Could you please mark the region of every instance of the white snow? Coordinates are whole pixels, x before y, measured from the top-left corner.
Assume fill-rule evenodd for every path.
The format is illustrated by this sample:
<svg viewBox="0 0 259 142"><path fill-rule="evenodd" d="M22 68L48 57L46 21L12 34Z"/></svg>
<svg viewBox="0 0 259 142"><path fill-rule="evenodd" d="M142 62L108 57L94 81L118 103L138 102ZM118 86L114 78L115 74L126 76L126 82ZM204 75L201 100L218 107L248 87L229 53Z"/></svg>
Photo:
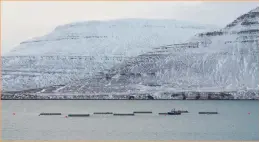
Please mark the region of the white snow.
<svg viewBox="0 0 259 142"><path fill-rule="evenodd" d="M30 55L37 56L73 56L71 55L80 56L123 55L124 56L135 56L147 51L153 47L186 41L191 36L197 33L206 31L215 27L207 27L203 25L195 25L185 22L173 20L158 20L136 19L122 19L124 20L104 21L92 21L65 25L57 27L54 31L47 35L30 40L22 43L12 51L5 55L18 56L28 56Z"/></svg>
<svg viewBox="0 0 259 142"><path fill-rule="evenodd" d="M145 61L142 63L136 59L136 62L132 61L128 67L126 63L117 69L117 73L124 69L127 74L142 72L142 79L136 79L129 77L122 83L123 77L122 77L113 81L118 84L127 82L128 87L132 89L132 84L146 84L150 83L157 84L162 84L162 87L153 87L142 85L133 85L135 89L149 92L163 90L190 90L194 91L198 90L203 91L210 90L216 92L221 91L254 90L258 90L259 79L258 72L258 43L259 27L253 26L241 25L243 19L241 19L238 24L230 28L225 28L223 35L213 35L200 37L198 35L189 39L190 42L199 42L199 48L187 48L182 48L179 50L175 45L165 46L169 48L154 48L150 53L154 53L159 54L158 51L166 51L165 58L158 58L154 60ZM88 85L81 81L67 85L68 88L72 88L73 91L85 91ZM151 71L156 73L156 77L148 77L144 74ZM254 17L248 16L245 20L253 19L259 23L259 17L258 15ZM258 31L251 33L238 33L241 31L247 31L252 28ZM76 85L80 85L80 89L77 88ZM166 86L166 84L171 84L171 86ZM236 30L236 34L232 32ZM245 37L249 37L249 41ZM207 43L203 44L205 40Z"/></svg>
<svg viewBox="0 0 259 142"><path fill-rule="evenodd" d="M242 31L255 30L259 29L258 24L246 25L241 24L244 20L256 22L259 22L258 16L249 16L242 19L236 20L236 26L228 27L216 31L224 33L221 35L199 36L199 33L211 32L214 27L173 20L162 20L130 19L107 21L90 21L86 22L69 24L57 27L53 32L45 36L32 39L21 44L3 58L3 88L6 90L18 90L42 87L61 84L67 85L55 90L56 93L69 91L81 93L82 91L86 91L88 80L96 76L99 72L104 72L114 67L116 75L112 78L112 81L105 82L102 87L117 89L121 87L119 83L124 78L119 73L119 69L128 69L126 73L139 72L143 73L140 79L126 78L124 83L135 90L127 90L133 92L137 90L140 92L152 92L157 95L165 91L212 91L216 92L223 91L254 90L258 90L259 83L258 68L258 31L251 33L239 33ZM149 55L146 53L157 53L161 51L165 51L165 58L148 59L142 63L137 59L131 61L131 67L127 67L124 61L129 57L131 59L140 55ZM198 43L198 48L177 47L173 44L187 42ZM147 86L145 84L154 82L158 84L163 84L159 87ZM151 77L145 74L151 71L156 72L156 77ZM248 13L258 12L258 8ZM164 46L173 48L163 49Z"/></svg>
<svg viewBox="0 0 259 142"><path fill-rule="evenodd" d="M71 81L89 77L93 74L108 69L114 65L120 63L129 57L133 57L148 51L157 46L175 43L186 40L197 33L206 31L215 28L213 27L173 20L159 20L137 19L121 19L123 20L101 21L92 21L70 24L59 26L52 32L50 34L39 37L23 42L11 52L7 54L2 58L3 66L3 86L4 90L17 90L48 86L60 84L65 84Z"/></svg>

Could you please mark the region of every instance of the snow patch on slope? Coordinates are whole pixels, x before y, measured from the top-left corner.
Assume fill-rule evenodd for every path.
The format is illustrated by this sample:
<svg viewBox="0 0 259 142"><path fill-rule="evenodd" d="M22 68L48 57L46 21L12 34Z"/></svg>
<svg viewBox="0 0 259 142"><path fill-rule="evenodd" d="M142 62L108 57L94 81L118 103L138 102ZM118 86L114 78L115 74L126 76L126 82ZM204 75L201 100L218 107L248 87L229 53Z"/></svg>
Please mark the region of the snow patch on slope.
<svg viewBox="0 0 259 142"><path fill-rule="evenodd" d="M57 27L54 31L49 34L29 40L23 42L17 47L2 58L3 68L3 89L11 91L16 90L22 90L45 87L53 85L64 84L85 78L90 78L93 74L104 71L124 61L129 57L133 57L149 51L154 47L184 41L195 34L209 30L214 27L173 20L158 20L136 19L121 19L123 20L99 21L92 21L69 24Z"/></svg>
<svg viewBox="0 0 259 142"><path fill-rule="evenodd" d="M258 43L259 27L258 29L259 14L252 11L234 21L232 25L220 30L197 34L196 36L190 39L188 43L174 44L153 48L153 50L147 53L138 56L134 59L116 67L108 73L111 77L106 79L108 81L99 82L101 86L108 86L110 87L92 89L91 86L95 79L80 81L69 84L60 91L63 92L79 92L83 93L89 91L96 92L111 92L109 93L123 92L124 90L139 91L157 92L165 90L179 90L177 91L190 90L194 91L198 90L203 91L209 90L214 91L229 91L252 90L259 90L258 61ZM248 24L238 24L251 19L257 22ZM115 86L123 86L119 91ZM102 77L105 80L105 76Z"/></svg>
<svg viewBox="0 0 259 142"><path fill-rule="evenodd" d="M170 44L186 41L190 36L200 32L208 30L215 27L206 27L202 25L193 25L189 23L173 20L157 20L135 19L121 19L123 20L103 21L92 21L79 23L69 24L57 27L53 32L47 35L27 41L23 42L7 55L13 55L17 56L26 55L37 55L41 56L46 55L50 56L53 55L72 55L81 56L115 55L134 56L145 52L152 47L159 46L165 44Z"/></svg>

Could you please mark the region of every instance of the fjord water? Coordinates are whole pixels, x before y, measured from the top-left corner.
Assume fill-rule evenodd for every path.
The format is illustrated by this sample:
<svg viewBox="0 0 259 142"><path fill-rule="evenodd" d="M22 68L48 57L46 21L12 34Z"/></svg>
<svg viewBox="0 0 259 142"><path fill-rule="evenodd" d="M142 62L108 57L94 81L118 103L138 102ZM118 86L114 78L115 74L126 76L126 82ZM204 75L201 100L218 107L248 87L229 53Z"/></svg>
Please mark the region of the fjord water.
<svg viewBox="0 0 259 142"><path fill-rule="evenodd" d="M2 101L2 139L7 140L259 140L259 123L258 119L259 115L259 105L258 101L180 101L164 101L160 100L156 101L129 101L109 100L105 101L101 100L58 101L54 100L46 101L33 101L18 100L14 101ZM123 113L131 113L134 111L153 111L153 114L138 114L134 116L92 115L89 117L76 118L64 117L70 113L88 113L99 112L101 111ZM187 113L183 113L182 115L172 116L158 115L159 112L166 112L174 108L190 111ZM61 112L62 116L38 116L42 112ZM220 113L213 115L202 115L197 113L200 111L217 111Z"/></svg>

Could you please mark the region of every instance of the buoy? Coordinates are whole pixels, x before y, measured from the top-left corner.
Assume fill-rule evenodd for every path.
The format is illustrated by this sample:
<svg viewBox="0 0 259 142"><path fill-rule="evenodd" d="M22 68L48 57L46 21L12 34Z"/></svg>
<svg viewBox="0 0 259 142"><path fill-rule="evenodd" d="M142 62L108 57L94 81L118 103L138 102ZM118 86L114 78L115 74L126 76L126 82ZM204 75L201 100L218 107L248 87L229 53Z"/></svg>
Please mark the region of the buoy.
<svg viewBox="0 0 259 142"><path fill-rule="evenodd" d="M250 115L250 112L247 113Z"/></svg>
<svg viewBox="0 0 259 142"><path fill-rule="evenodd" d="M15 115L15 113L12 114Z"/></svg>
<svg viewBox="0 0 259 142"><path fill-rule="evenodd" d="M64 117L67 118L67 116Z"/></svg>

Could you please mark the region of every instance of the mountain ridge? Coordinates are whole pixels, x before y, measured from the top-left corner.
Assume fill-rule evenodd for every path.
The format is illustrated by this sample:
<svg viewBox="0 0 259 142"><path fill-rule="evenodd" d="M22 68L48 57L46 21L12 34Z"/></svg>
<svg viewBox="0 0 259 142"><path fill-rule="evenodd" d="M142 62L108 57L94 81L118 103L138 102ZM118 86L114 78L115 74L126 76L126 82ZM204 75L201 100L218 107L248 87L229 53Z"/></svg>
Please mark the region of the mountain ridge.
<svg viewBox="0 0 259 142"><path fill-rule="evenodd" d="M142 53L132 52L133 54L125 57L133 57L105 67L99 67L100 69L92 72L92 76L85 77L81 76L77 78L73 76L71 82L61 87L54 87L50 92L56 94L78 93L79 94L95 94L112 93L110 94L123 93L130 94L136 92L147 94L151 94L157 96L165 94L170 94L181 91L195 91L200 90L201 92L212 91L216 92L220 91L222 92L235 91L231 94L237 98L258 98L258 90L259 86L258 81L258 48L258 36L259 30L258 26L259 16L258 7L240 16L235 20L224 28L212 31L199 32L190 37L184 35L186 40L182 40L177 42L163 42L165 46L156 46L152 49L146 50ZM247 24L241 24L246 21L254 21ZM44 94L44 89L40 89L40 94ZM242 90L244 94L236 93ZM105 64L102 60L99 65ZM81 72L88 72L85 69ZM155 27L159 29L164 27ZM77 63L79 66L83 64ZM149 26L145 24L147 28ZM177 35L171 37L177 37Z"/></svg>
<svg viewBox="0 0 259 142"><path fill-rule="evenodd" d="M146 84L150 84L147 82L151 82L152 86L160 86L171 82L172 86L168 88L178 86L191 86L195 85L193 89L203 89L197 86L200 85L205 87L209 82L201 85L204 81L203 80L211 81L212 85L218 90L226 88L221 91L233 90L231 91L253 89L258 90L259 86L257 78L258 78L258 57L256 53L258 53L258 32L251 36L254 40L247 41L246 38L239 38L240 36L239 32L244 28L240 28L236 35L231 30L221 34L217 34L217 32L208 32L204 34L200 33L194 37L209 39L207 43L201 41L201 39L197 40L192 39L186 44L170 45L159 48L155 48L156 52L149 52L152 54L140 55L148 57L152 55L155 59L149 63L148 61L137 60L118 68L115 72L111 71L107 74L111 74L109 80L105 83L112 88L117 86L119 82L128 85ZM93 80L88 81L88 83L84 80L87 83L78 82L63 87L64 93L68 92L91 93L86 91L92 90L91 83ZM255 9L247 13L249 14L244 14L251 18L250 14L254 12L258 14L254 18L258 21L259 15ZM189 72L192 76L188 76L188 71L187 72L187 79L185 78L181 79L181 74L183 78L186 74L182 74L183 70L193 70ZM232 66L237 69L237 71L225 72L225 70ZM173 60L161 73L157 72L162 68L165 67L168 61ZM141 76L149 74L150 71L155 76L146 78ZM245 37L248 33L242 33L240 37ZM193 82L193 85L182 81L187 81L187 80ZM174 88L177 90L184 90L188 88ZM167 67L170 71L168 72L164 72ZM257 25L256 29L258 29L258 23L252 23ZM163 54L157 52L161 51L165 52ZM174 81L176 78L180 78L180 80ZM184 84L178 85L180 81ZM180 45L180 49L175 49ZM173 49L173 51L168 51L168 49ZM186 64L186 60L191 63ZM177 61L182 64L177 65ZM215 65L215 66L210 67L210 64ZM171 72L177 76L172 76ZM100 91L98 87L95 91ZM213 78L218 76L220 79ZM205 62L211 62L206 65ZM169 79L169 82L163 82ZM149 88L144 85L143 88ZM173 71L170 67L174 67ZM197 43L197 46L192 42ZM199 57L202 56L205 60ZM176 83L173 86L172 82ZM197 49L202 48L201 51ZM232 60L233 57L237 59ZM203 71L199 69L202 67ZM203 73L209 74L207 76ZM180 72L176 71L180 69ZM195 76L201 74L195 78ZM155 77L155 81L151 81L154 79ZM165 88L161 89L165 91ZM209 71L208 68L211 68ZM146 91L150 92L151 90ZM106 91L111 89L107 89ZM233 41L226 41L231 40Z"/></svg>
<svg viewBox="0 0 259 142"><path fill-rule="evenodd" d="M201 31L205 31L211 28L197 29L181 28L182 22L174 20L167 20L167 22L156 20L144 20L126 21L122 20L121 24L114 21L104 23L100 22L96 25L88 25L80 24L84 28L75 26L71 30L71 28L66 29L67 24L60 29L60 27L48 34L41 37L38 37L24 42L2 58L3 68L3 89L7 91L14 91L30 89L66 83L87 77L90 77L93 73L107 69L118 63L122 62L126 58L134 57L145 52L158 45L176 42L179 40L185 41L190 36ZM66 74L58 73L54 70L66 70L66 72L71 71L71 74L67 73ZM168 27L150 27L147 25L166 26ZM27 71L32 71L29 77ZM91 60L94 56L95 60ZM43 73L45 72L49 72L49 74ZM186 26L191 25L187 23ZM178 34L180 31L181 35Z"/></svg>

